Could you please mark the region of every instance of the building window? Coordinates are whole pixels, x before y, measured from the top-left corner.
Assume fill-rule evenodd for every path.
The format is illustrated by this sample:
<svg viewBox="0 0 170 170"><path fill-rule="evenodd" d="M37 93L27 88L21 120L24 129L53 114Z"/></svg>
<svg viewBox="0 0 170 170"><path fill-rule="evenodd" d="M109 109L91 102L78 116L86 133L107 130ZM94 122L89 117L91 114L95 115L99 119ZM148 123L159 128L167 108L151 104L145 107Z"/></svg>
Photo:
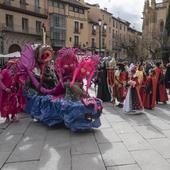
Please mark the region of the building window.
<svg viewBox="0 0 170 170"><path fill-rule="evenodd" d="M160 23L160 32L163 33L164 29L164 22L162 20Z"/></svg>
<svg viewBox="0 0 170 170"><path fill-rule="evenodd" d="M94 48L96 47L95 40L93 37L91 40L92 44L91 47Z"/></svg>
<svg viewBox="0 0 170 170"><path fill-rule="evenodd" d="M55 7L59 8L64 9L64 4L60 2L54 1L54 7Z"/></svg>
<svg viewBox="0 0 170 170"><path fill-rule="evenodd" d="M83 23L80 23L80 29L83 29Z"/></svg>
<svg viewBox="0 0 170 170"><path fill-rule="evenodd" d="M6 0L3 2L7 5L10 5L11 4L11 0Z"/></svg>
<svg viewBox="0 0 170 170"><path fill-rule="evenodd" d="M53 6L54 5L53 0L48 0L48 4L49 6Z"/></svg>
<svg viewBox="0 0 170 170"><path fill-rule="evenodd" d="M60 48L64 46L65 46L66 32L65 30L59 29L53 29L51 30L52 36L52 40L53 46L57 47L61 47Z"/></svg>
<svg viewBox="0 0 170 170"><path fill-rule="evenodd" d="M113 27L115 27L115 20L113 20Z"/></svg>
<svg viewBox="0 0 170 170"><path fill-rule="evenodd" d="M39 13L40 11L40 1L39 0L35 0L35 12Z"/></svg>
<svg viewBox="0 0 170 170"><path fill-rule="evenodd" d="M84 10L80 8L79 7L79 12L80 14L84 14Z"/></svg>
<svg viewBox="0 0 170 170"><path fill-rule="evenodd" d="M112 32L112 37L114 38L115 37L114 30Z"/></svg>
<svg viewBox="0 0 170 170"><path fill-rule="evenodd" d="M120 31L122 28L122 26L120 22Z"/></svg>
<svg viewBox="0 0 170 170"><path fill-rule="evenodd" d="M74 7L73 6L69 6L69 11L74 11Z"/></svg>
<svg viewBox="0 0 170 170"><path fill-rule="evenodd" d="M53 25L54 27L58 27L65 28L66 26L66 20L65 16L59 14L55 14L53 17Z"/></svg>
<svg viewBox="0 0 170 170"><path fill-rule="evenodd" d="M76 6L74 9L74 12L77 12L77 14L79 10Z"/></svg>
<svg viewBox="0 0 170 170"><path fill-rule="evenodd" d="M79 36L74 36L74 47L79 47Z"/></svg>
<svg viewBox="0 0 170 170"><path fill-rule="evenodd" d="M79 29L79 22L75 21L74 24L74 33L79 33L80 32Z"/></svg>
<svg viewBox="0 0 170 170"><path fill-rule="evenodd" d="M77 13L84 14L84 9L72 6L71 4L69 7L69 11L76 12Z"/></svg>
<svg viewBox="0 0 170 170"><path fill-rule="evenodd" d="M41 33L41 22L40 21L36 21L36 33Z"/></svg>
<svg viewBox="0 0 170 170"><path fill-rule="evenodd" d="M13 30L13 16L11 15L6 14L6 26L8 30Z"/></svg>
<svg viewBox="0 0 170 170"><path fill-rule="evenodd" d="M26 7L26 3L27 5L26 0L20 0L20 4L21 8L25 9Z"/></svg>
<svg viewBox="0 0 170 170"><path fill-rule="evenodd" d="M28 19L26 18L22 18L22 31L24 32L28 32Z"/></svg>

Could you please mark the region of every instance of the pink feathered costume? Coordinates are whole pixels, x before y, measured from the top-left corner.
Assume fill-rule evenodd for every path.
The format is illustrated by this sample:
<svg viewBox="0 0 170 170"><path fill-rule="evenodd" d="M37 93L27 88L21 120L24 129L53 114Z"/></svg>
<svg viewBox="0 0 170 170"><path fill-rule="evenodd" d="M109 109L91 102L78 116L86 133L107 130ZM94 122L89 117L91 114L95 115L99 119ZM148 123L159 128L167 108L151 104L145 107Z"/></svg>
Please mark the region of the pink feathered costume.
<svg viewBox="0 0 170 170"><path fill-rule="evenodd" d="M0 106L1 116L5 118L8 118L10 114L13 116L15 116L18 111L17 97L16 84L15 76L14 75L10 69L3 69L0 74ZM6 90L7 88L11 90L10 92L6 92Z"/></svg>

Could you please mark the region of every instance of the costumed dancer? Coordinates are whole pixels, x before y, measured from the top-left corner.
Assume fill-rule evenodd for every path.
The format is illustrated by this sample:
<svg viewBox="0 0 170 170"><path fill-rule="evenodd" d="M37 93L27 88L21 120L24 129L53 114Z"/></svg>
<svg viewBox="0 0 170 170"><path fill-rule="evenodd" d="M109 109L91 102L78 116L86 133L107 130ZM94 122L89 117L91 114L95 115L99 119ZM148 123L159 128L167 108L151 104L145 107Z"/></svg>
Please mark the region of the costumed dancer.
<svg viewBox="0 0 170 170"><path fill-rule="evenodd" d="M135 74L136 72L136 67L133 67L130 72L130 79L128 83L129 84L128 91L126 97L124 101L123 109L126 113L137 114L142 113L143 109L143 104L140 96L139 89L139 83L138 79Z"/></svg>
<svg viewBox="0 0 170 170"><path fill-rule="evenodd" d="M166 66L167 69L165 75L165 80L166 88L169 89L169 95L170 93L170 64L169 62Z"/></svg>
<svg viewBox="0 0 170 170"><path fill-rule="evenodd" d="M89 89L91 85L91 81L95 71L96 65L98 64L99 60L99 56L97 55L93 55L93 56L85 58L83 58L81 62L79 64L77 68L75 69L72 80L70 83L70 87L73 87L74 83L77 82L81 81L81 83L84 78L86 78L87 79L86 92L87 97L89 95L88 93L88 89Z"/></svg>
<svg viewBox="0 0 170 170"><path fill-rule="evenodd" d="M149 72L149 76L147 78L145 90L146 91L145 93L144 102L143 100L144 108L149 109L154 109L156 104L156 80L155 71L154 69L150 69Z"/></svg>
<svg viewBox="0 0 170 170"><path fill-rule="evenodd" d="M18 110L17 90L18 84L17 86L16 75L16 65L17 61L15 60L9 60L7 64L7 68L3 69L0 74L0 105L1 117L6 118L6 122L9 122L11 118L12 121L17 121L17 117L16 117Z"/></svg>
<svg viewBox="0 0 170 170"><path fill-rule="evenodd" d="M95 83L96 83L98 87L97 90L97 98L101 99L104 102L109 102L111 101L111 97L108 86L107 77L106 61L106 60L103 59L99 65L98 66L97 74Z"/></svg>
<svg viewBox="0 0 170 170"><path fill-rule="evenodd" d="M146 73L144 73L143 65L139 65L137 70L136 73L137 78L138 76L139 85L139 89L142 101L143 102L144 102L145 94L146 79Z"/></svg>
<svg viewBox="0 0 170 170"><path fill-rule="evenodd" d="M111 100L114 105L115 103L115 68L116 62L114 57L108 62L107 73L107 80L111 95Z"/></svg>
<svg viewBox="0 0 170 170"><path fill-rule="evenodd" d="M168 97L165 85L165 81L164 77L165 79L163 72L163 68L162 70L161 63L159 62L157 63L156 64L156 70L155 68L156 76L157 85L156 94L156 100L157 104L159 102L163 102L165 105L168 100Z"/></svg>
<svg viewBox="0 0 170 170"><path fill-rule="evenodd" d="M116 71L115 76L115 87L116 97L119 103L117 106L121 108L123 107L123 103L127 93L127 89L126 87L128 80L128 73L125 68L125 65L122 63L118 63L117 65L119 69Z"/></svg>

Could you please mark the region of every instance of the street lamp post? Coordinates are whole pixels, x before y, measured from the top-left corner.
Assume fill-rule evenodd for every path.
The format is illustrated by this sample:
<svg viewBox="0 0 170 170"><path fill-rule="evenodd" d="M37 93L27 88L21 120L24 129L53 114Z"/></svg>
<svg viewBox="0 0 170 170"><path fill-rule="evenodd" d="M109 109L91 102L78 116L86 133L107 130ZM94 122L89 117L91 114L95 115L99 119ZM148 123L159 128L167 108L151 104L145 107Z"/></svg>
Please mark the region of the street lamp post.
<svg viewBox="0 0 170 170"><path fill-rule="evenodd" d="M107 27L107 25L105 22L103 25L103 30L101 30L102 26L102 20L100 19L98 20L99 28L99 55L101 56L102 40L102 31L106 31Z"/></svg>
<svg viewBox="0 0 170 170"><path fill-rule="evenodd" d="M99 26L99 54L101 58L101 28L102 22L99 18L98 22Z"/></svg>

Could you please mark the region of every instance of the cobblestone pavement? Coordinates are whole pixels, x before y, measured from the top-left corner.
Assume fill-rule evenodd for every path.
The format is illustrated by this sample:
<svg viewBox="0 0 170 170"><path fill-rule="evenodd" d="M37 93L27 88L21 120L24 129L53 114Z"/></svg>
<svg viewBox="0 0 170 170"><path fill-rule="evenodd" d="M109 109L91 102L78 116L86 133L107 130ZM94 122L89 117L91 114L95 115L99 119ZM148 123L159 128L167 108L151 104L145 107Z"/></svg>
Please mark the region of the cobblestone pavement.
<svg viewBox="0 0 170 170"><path fill-rule="evenodd" d="M5 170L142 170L170 170L170 104L164 105L158 105L155 110L147 111L143 114L137 115L127 115L123 114L121 109L114 107L109 103L105 103L102 118L101 116L102 126L99 128L87 133L72 133L67 129L62 127L58 128L49 128L42 124L41 123L33 122L29 116L24 113L20 115L20 120L18 123L4 124L0 119L0 169Z"/></svg>

